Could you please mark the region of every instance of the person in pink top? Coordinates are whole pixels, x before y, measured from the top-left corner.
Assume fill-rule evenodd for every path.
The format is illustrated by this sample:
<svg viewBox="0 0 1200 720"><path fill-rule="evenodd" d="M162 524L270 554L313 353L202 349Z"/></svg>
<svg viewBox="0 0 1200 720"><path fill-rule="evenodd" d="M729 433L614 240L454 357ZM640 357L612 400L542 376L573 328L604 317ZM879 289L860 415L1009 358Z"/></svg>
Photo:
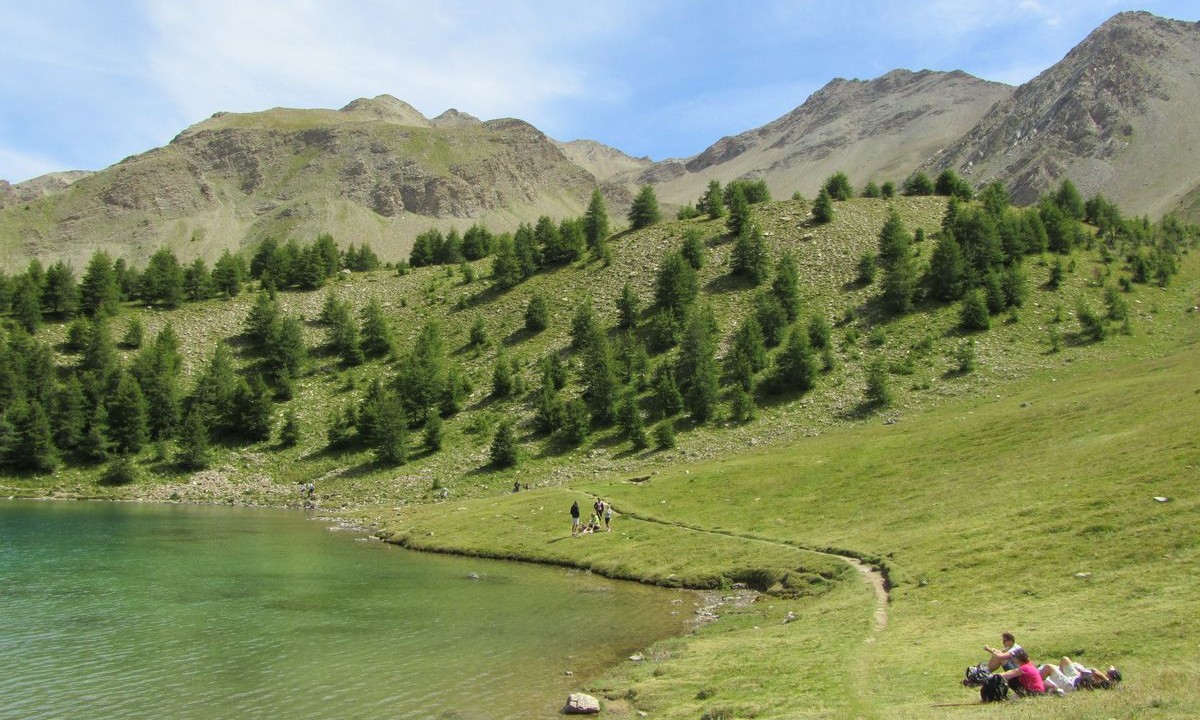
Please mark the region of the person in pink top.
<svg viewBox="0 0 1200 720"><path fill-rule="evenodd" d="M1019 695L1033 695L1045 693L1045 686L1039 668L1032 663L1024 649L1017 649L1013 654L1013 658L1018 664L1016 668L1001 673L1013 690Z"/></svg>

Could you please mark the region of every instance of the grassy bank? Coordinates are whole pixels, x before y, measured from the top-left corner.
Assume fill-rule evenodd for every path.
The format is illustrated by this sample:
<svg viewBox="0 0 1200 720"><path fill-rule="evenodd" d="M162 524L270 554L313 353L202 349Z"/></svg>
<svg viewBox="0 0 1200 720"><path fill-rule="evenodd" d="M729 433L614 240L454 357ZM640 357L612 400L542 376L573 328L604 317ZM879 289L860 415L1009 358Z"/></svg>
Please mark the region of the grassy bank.
<svg viewBox="0 0 1200 720"><path fill-rule="evenodd" d="M736 717L953 717L977 711L937 704L973 701L977 696L957 685L964 667L981 659L981 647L1009 628L1040 662L1066 654L1088 664L1120 666L1128 679L1121 691L1015 703L1003 711L1011 717L1194 717L1200 714L1200 695L1187 680L1200 669L1188 628L1200 611L1195 570L1200 548L1194 528L1200 517L1195 495L1200 459L1195 429L1200 418L1200 315L1184 310L1198 288L1193 279L1163 296L1163 306L1176 308L1154 337L1116 338L1106 353L1039 370L982 398L960 400L886 424L882 420L712 461L662 468L642 482L622 476L488 499L393 511L383 522L386 534L411 546L575 565L618 577L706 586L751 567L766 578L802 568L819 576L832 560L798 548L831 548L884 560L893 583L886 630L873 632L870 590L848 569L823 578L816 592L769 594L689 637L668 642L592 683L617 711L640 709L661 718ZM586 507L592 494L607 498L619 509L615 533L570 539L567 510L573 497Z"/></svg>

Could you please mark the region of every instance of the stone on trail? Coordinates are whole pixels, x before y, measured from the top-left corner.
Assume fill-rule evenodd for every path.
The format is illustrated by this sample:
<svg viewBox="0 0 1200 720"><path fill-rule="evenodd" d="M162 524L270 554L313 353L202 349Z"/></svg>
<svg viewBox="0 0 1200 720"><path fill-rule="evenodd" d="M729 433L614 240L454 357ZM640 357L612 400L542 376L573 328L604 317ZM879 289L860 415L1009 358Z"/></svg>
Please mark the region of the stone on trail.
<svg viewBox="0 0 1200 720"><path fill-rule="evenodd" d="M568 697L566 705L563 709L563 714L596 714L600 712L599 700L589 695L581 693L571 693Z"/></svg>

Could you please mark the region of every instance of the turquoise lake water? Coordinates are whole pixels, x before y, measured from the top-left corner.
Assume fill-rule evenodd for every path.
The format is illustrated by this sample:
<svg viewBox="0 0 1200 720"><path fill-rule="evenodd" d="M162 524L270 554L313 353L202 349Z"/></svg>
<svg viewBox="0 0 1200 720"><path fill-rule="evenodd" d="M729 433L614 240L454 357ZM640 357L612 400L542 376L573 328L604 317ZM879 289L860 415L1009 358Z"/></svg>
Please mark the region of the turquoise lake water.
<svg viewBox="0 0 1200 720"><path fill-rule="evenodd" d="M325 718L552 718L585 678L666 636L683 633L693 605L688 593L614 582L569 570L414 553L339 531L292 511L105 503L0 501L0 718L176 719Z"/></svg>

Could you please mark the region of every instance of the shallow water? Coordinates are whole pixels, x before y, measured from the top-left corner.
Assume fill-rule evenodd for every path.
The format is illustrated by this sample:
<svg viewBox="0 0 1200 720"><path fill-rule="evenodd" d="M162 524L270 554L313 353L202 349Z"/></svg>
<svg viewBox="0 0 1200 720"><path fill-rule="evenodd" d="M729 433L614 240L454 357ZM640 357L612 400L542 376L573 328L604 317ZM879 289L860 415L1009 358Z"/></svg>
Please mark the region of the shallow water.
<svg viewBox="0 0 1200 720"><path fill-rule="evenodd" d="M581 679L667 635L682 633L693 604L686 593L614 582L567 570L415 553L328 528L296 511L18 500L0 506L0 718L358 718L552 718Z"/></svg>

